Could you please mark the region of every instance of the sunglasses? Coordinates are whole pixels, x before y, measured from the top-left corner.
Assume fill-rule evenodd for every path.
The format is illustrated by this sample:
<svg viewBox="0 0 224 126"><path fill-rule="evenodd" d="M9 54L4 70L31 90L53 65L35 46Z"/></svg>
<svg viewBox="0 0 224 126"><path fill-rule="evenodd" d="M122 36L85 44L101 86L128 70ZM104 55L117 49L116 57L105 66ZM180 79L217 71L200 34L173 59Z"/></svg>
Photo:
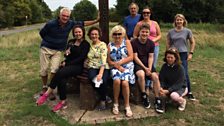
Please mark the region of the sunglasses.
<svg viewBox="0 0 224 126"><path fill-rule="evenodd" d="M151 12L143 12L143 14L151 14Z"/></svg>
<svg viewBox="0 0 224 126"><path fill-rule="evenodd" d="M176 53L177 51L177 50L173 48L169 48L168 50Z"/></svg>
<svg viewBox="0 0 224 126"><path fill-rule="evenodd" d="M121 33L113 33L113 36L121 36L123 34Z"/></svg>

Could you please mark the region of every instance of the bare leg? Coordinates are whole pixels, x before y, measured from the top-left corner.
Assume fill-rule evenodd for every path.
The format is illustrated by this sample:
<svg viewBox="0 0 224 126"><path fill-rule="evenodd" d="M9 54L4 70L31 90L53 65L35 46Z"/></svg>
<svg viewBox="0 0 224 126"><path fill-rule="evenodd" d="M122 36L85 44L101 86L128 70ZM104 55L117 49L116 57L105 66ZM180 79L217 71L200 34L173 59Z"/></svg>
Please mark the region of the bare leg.
<svg viewBox="0 0 224 126"><path fill-rule="evenodd" d="M124 105L125 107L129 107L130 106L129 103L129 98L130 92L129 85L128 81L122 81L122 92L124 99Z"/></svg>
<svg viewBox="0 0 224 126"><path fill-rule="evenodd" d="M114 80L113 83L113 87L114 99L114 103L117 104L118 104L118 102L120 91L120 85L121 81L117 79L118 80Z"/></svg>
<svg viewBox="0 0 224 126"><path fill-rule="evenodd" d="M142 70L140 70L136 72L136 74L138 78L138 82L140 89L142 93L145 92L145 72Z"/></svg>

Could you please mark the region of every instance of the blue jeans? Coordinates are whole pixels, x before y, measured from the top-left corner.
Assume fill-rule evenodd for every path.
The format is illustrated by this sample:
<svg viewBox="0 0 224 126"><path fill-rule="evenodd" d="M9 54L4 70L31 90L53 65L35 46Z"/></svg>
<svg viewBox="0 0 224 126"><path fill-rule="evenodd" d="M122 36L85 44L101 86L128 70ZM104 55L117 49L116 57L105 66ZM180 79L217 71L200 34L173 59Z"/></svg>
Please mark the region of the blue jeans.
<svg viewBox="0 0 224 126"><path fill-rule="evenodd" d="M159 45L157 46L155 46L154 51L154 56L153 65L156 70L156 67L159 53Z"/></svg>
<svg viewBox="0 0 224 126"><path fill-rule="evenodd" d="M99 88L97 88L95 87L95 83L92 82L93 78L94 78L98 75L99 71L99 69L96 69L90 68L88 73L88 77L92 83L92 85L97 92L100 96L100 100L102 101L106 101L107 85L108 87L107 83L108 84L109 71L108 69L104 69L104 72L102 77L103 81L103 85L102 83Z"/></svg>
<svg viewBox="0 0 224 126"><path fill-rule="evenodd" d="M182 62L183 67L184 67L186 79L188 91L188 93L191 92L191 88L189 76L188 71L188 63L187 59L188 57L188 53L186 52L180 52L182 53L178 53L180 54L180 58Z"/></svg>

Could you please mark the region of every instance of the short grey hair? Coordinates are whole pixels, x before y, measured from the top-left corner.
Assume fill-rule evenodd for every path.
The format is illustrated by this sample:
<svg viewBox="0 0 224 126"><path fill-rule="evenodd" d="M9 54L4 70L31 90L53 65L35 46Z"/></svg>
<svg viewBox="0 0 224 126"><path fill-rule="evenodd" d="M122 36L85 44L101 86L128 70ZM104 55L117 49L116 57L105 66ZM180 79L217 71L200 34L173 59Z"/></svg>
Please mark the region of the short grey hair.
<svg viewBox="0 0 224 126"><path fill-rule="evenodd" d="M69 14L70 15L71 14L71 10L67 7L63 7L60 11L60 15L61 15L63 11L67 11Z"/></svg>

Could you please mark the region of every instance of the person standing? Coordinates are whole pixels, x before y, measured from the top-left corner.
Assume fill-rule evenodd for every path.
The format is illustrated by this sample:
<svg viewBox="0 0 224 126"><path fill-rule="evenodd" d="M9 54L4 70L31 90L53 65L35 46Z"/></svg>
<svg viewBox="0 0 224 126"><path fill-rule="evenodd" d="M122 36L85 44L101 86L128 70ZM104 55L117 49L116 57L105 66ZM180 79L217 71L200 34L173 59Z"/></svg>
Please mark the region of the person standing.
<svg viewBox="0 0 224 126"><path fill-rule="evenodd" d="M71 13L70 9L65 7L60 10L60 13L58 19L55 19L48 22L45 25L40 31L40 35L42 39L42 41L40 47L40 74L42 81L43 86L41 95L42 94L47 90L48 86L47 87L48 77L48 72L49 64L51 64L50 71L50 80L52 79L59 67L61 59L61 55L64 50L65 50L67 42L68 37L71 30L75 25L87 26L90 25L97 23L99 20L99 15L96 20L88 21L76 21L70 20L70 17Z"/></svg>
<svg viewBox="0 0 224 126"><path fill-rule="evenodd" d="M177 48L180 56L181 61L185 71L186 79L187 83L188 93L187 95L190 100L196 100L191 91L191 85L189 77L188 68L188 60L189 62L192 58L194 52L195 46L195 41L191 30L187 28L186 29L187 24L187 20L185 19L184 15L180 14L176 14L176 15L174 19L174 28L170 30L169 31L167 35L166 49L170 49L168 48L173 47ZM188 40L190 43L190 47L188 52L188 50Z"/></svg>
<svg viewBox="0 0 224 126"><path fill-rule="evenodd" d="M87 57L87 55L89 51L90 46L88 41L85 40L85 30L83 26L76 25L73 29L73 33L74 39L69 40L65 53L65 60L61 63L60 68L55 74L53 77L47 90L42 96L40 96L36 102L37 105L39 106L43 104L47 99L52 92L57 86L60 100L53 108L52 111L55 112L67 107L66 96L67 92L66 91L66 83L69 77L73 77L81 74L83 70L84 62L84 61Z"/></svg>
<svg viewBox="0 0 224 126"><path fill-rule="evenodd" d="M144 23L147 23L150 27L150 32L149 36L148 36L150 40L154 42L155 46L154 53L154 57L153 64L154 68L156 68L159 52L159 41L161 38L161 33L159 24L155 21L150 19L151 13L152 13L151 8L150 8L146 6L145 8L144 6L142 13L142 17L143 19L138 22L134 30L133 37L136 38L139 36L139 30L140 26Z"/></svg>
<svg viewBox="0 0 224 126"><path fill-rule="evenodd" d="M139 8L137 4L132 2L129 6L129 9L130 15L126 16L124 19L124 23L123 25L126 30L126 33L129 40L130 40L134 37L133 36L134 29L136 25L139 20L141 15L139 14L138 13Z"/></svg>

